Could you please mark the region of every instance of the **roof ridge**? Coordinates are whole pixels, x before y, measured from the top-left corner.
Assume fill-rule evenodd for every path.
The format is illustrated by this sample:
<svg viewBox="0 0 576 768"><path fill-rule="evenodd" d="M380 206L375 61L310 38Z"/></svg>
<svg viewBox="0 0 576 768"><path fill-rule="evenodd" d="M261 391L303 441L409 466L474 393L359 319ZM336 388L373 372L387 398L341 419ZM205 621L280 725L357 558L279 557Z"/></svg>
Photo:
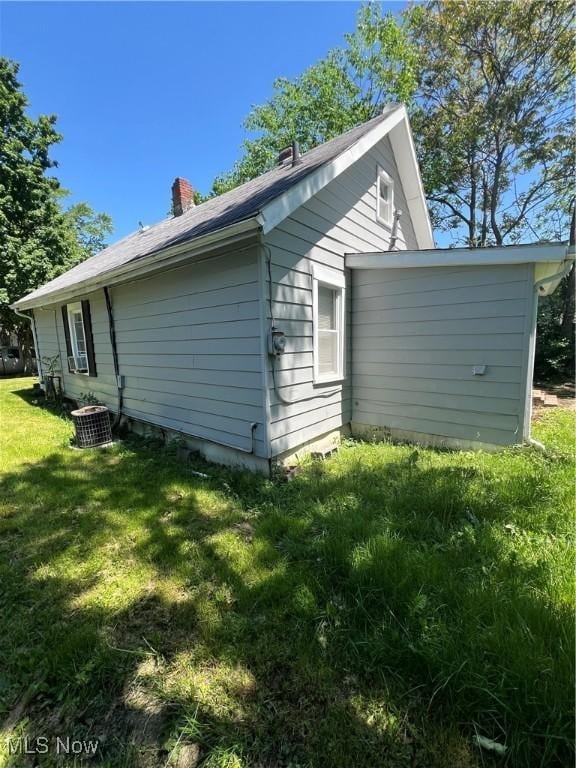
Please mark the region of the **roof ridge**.
<svg viewBox="0 0 576 768"><path fill-rule="evenodd" d="M380 114L312 148L303 154L296 165L277 166L224 193L210 198L200 205L191 208L181 215L166 218L144 229L131 232L94 255L20 299L15 305L22 304L65 291L69 291L80 283L86 291L91 280L147 256L153 256L168 248L190 242L202 236L214 233L224 228L256 217L271 203L278 199L301 181L354 146L379 123L383 121L403 105L390 104Z"/></svg>
<svg viewBox="0 0 576 768"><path fill-rule="evenodd" d="M226 191L220 195L215 195L208 198L198 205L193 206L186 211L179 217L172 215L160 220L148 226L145 231L147 232L161 225L172 221L177 218L191 217L205 206L217 199L221 199L233 192L239 191L244 187L253 182L277 171L290 170L291 166L285 166L275 165L267 170ZM366 121L358 123L346 131L331 138L312 147L302 154L300 159L309 158L310 154L321 148L326 147L335 141L343 139L351 133L361 127L365 127L373 123L376 124L389 115L392 109L388 112L384 111L380 114ZM141 234L140 230L135 230L106 248L114 246L131 236ZM360 135L357 140L353 142L352 146L360 140ZM401 105L387 105L396 108ZM347 150L343 148L339 154ZM328 157L325 162L331 162Z"/></svg>

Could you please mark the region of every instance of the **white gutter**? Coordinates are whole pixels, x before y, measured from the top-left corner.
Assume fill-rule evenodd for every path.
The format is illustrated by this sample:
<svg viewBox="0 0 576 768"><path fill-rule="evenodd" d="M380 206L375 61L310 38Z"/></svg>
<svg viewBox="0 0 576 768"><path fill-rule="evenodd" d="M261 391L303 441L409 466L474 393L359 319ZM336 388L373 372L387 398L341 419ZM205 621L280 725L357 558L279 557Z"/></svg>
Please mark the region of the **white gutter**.
<svg viewBox="0 0 576 768"><path fill-rule="evenodd" d="M465 248L393 251L353 254L347 254L345 258L345 267L355 269L387 269L476 266L505 265L545 262L562 262L569 258L574 259L574 254L570 255L572 246L557 242L553 243L477 248Z"/></svg>
<svg viewBox="0 0 576 768"><path fill-rule="evenodd" d="M103 287L126 281L127 278L136 279L144 275L190 260L196 256L235 241L241 236L259 232L261 227L259 219L255 217L229 226L212 233L176 245L170 246L142 257L137 257L115 268L69 286L28 298L24 297L10 306L13 310L28 309L63 302L67 300Z"/></svg>
<svg viewBox="0 0 576 768"><path fill-rule="evenodd" d="M539 295L544 296L552 294L556 289L561 281L569 272L576 255L576 250L574 245L568 245L566 251L564 260L556 265L555 264L551 274L552 264L535 264L535 286Z"/></svg>

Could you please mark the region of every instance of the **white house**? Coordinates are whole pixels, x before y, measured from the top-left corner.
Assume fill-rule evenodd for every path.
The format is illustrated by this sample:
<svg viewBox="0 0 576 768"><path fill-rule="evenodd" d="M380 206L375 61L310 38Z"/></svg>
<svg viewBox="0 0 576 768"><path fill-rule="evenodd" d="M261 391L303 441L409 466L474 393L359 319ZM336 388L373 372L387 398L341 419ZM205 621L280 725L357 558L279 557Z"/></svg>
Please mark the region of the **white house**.
<svg viewBox="0 0 576 768"><path fill-rule="evenodd" d="M183 435L210 459L268 472L271 463L313 447L330 446L345 429L358 436L388 436L453 447L495 447L528 441L537 296L554 289L573 257L562 243L476 250L435 248L405 107L389 106L382 115L299 157L296 146L283 154L273 171L194 208L190 184L178 178L173 187L175 216L129 236L18 301L14 308L31 317L39 358L59 356L65 395L73 400L89 392L134 426L148 424Z"/></svg>

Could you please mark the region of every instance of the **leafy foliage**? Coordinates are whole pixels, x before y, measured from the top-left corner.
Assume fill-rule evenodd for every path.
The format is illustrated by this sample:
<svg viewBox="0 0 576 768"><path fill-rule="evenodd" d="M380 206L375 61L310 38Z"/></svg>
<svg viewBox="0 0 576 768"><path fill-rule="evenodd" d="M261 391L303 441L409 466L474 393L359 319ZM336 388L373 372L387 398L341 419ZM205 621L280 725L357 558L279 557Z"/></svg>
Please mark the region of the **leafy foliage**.
<svg viewBox="0 0 576 768"><path fill-rule="evenodd" d="M574 154L572 82L576 58L572 41L575 13L571 0L471 0L465 4L458 0L435 1L414 5L398 17L383 14L380 5L372 4L360 8L355 31L345 37L345 46L336 49L292 81L283 77L274 82L274 93L267 103L254 107L244 123L247 130L257 135L244 142L244 153L231 172L216 178L212 193L219 194L264 172L274 164L278 150L296 138L304 151L378 114L388 101L404 101L409 107L426 191L435 226L452 234L453 242L479 246L516 242L527 235L531 239L559 238L566 234L573 199Z"/></svg>
<svg viewBox="0 0 576 768"><path fill-rule="evenodd" d="M540 299L538 315L538 326L534 374L537 381L549 381L572 380L574 371L575 347L573 329L567 334L563 327L563 323L569 289L570 279L566 277L555 292L551 295Z"/></svg>
<svg viewBox="0 0 576 768"><path fill-rule="evenodd" d="M458 0L446 0L413 7L406 16L413 42L419 45L419 84L417 106L412 119L426 191L436 226L452 233L454 240L476 247L518 241L525 236L538 239L550 236L549 215L538 221L538 214L551 208L556 212L556 230L567 232L574 195L571 180L574 174L573 105L572 82L575 60L572 41L575 13L573 3L563 0L510 0L471 0L464 5Z"/></svg>
<svg viewBox="0 0 576 768"><path fill-rule="evenodd" d="M408 103L425 189L435 227L449 234L453 243L479 247L531 240L556 240L566 237L574 195L575 156L573 82L576 57L573 42L575 7L570 0L468 0L433 0L424 5L415 4L398 17L383 14L379 4L366 5L359 11L355 32L346 35L344 47L336 49L293 81L283 78L274 82L274 93L268 102L251 110L244 127L257 135L244 143L244 154L231 171L216 179L212 194L219 194L264 172L274 164L278 150L296 138L304 151L378 114L386 102L397 100ZM574 277L553 299L543 302L537 370L567 374L573 367Z"/></svg>
<svg viewBox="0 0 576 768"><path fill-rule="evenodd" d="M84 202L64 212L59 201L66 194L55 177L47 173L57 165L50 157L50 149L63 138L55 129L56 117L43 115L34 120L25 113L28 103L17 78L19 65L5 58L0 58L0 245L2 256L0 263L0 326L5 331L16 329L22 337L29 330L9 307L12 302L83 260L101 247L105 235L111 231L111 219L104 214L95 214Z"/></svg>
<svg viewBox="0 0 576 768"><path fill-rule="evenodd" d="M112 218L107 214L95 212L86 202L80 202L68 208L65 214L67 221L75 233L78 245L85 258L95 255L106 246L106 238L113 230Z"/></svg>
<svg viewBox="0 0 576 768"><path fill-rule="evenodd" d="M245 122L245 127L257 136L244 142L244 154L231 171L220 176L214 181L213 194L220 194L270 169L274 164L279 150L296 138L304 152L377 115L386 103L392 101L411 102L416 88L416 52L394 15L382 15L380 5L368 5L359 10L356 30L346 36L346 46L335 49L293 81L282 77L273 82L274 93L269 101L252 109Z"/></svg>

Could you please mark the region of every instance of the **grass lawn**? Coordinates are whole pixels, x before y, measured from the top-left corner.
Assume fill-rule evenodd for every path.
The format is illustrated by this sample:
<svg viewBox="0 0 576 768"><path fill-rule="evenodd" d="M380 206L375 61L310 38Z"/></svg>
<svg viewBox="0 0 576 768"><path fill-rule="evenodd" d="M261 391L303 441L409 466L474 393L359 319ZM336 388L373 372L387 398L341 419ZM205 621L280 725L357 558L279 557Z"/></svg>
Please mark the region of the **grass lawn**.
<svg viewBox="0 0 576 768"><path fill-rule="evenodd" d="M71 425L34 402L30 379L1 380L0 622L0 766L82 765L69 755L58 763L54 751L31 758L9 755L7 736L100 739L92 765L257 768L453 768L477 766L567 766L573 764L574 557L573 553L574 413L559 408L548 412L535 424L535 436L551 449L547 456L527 447L492 454L439 452L387 445L348 444L326 463L312 462L288 485L201 464L185 465L158 445L130 440L107 450L77 451L70 448ZM506 744L505 756L477 747L475 734ZM209 473L208 480L194 475L193 468Z"/></svg>

